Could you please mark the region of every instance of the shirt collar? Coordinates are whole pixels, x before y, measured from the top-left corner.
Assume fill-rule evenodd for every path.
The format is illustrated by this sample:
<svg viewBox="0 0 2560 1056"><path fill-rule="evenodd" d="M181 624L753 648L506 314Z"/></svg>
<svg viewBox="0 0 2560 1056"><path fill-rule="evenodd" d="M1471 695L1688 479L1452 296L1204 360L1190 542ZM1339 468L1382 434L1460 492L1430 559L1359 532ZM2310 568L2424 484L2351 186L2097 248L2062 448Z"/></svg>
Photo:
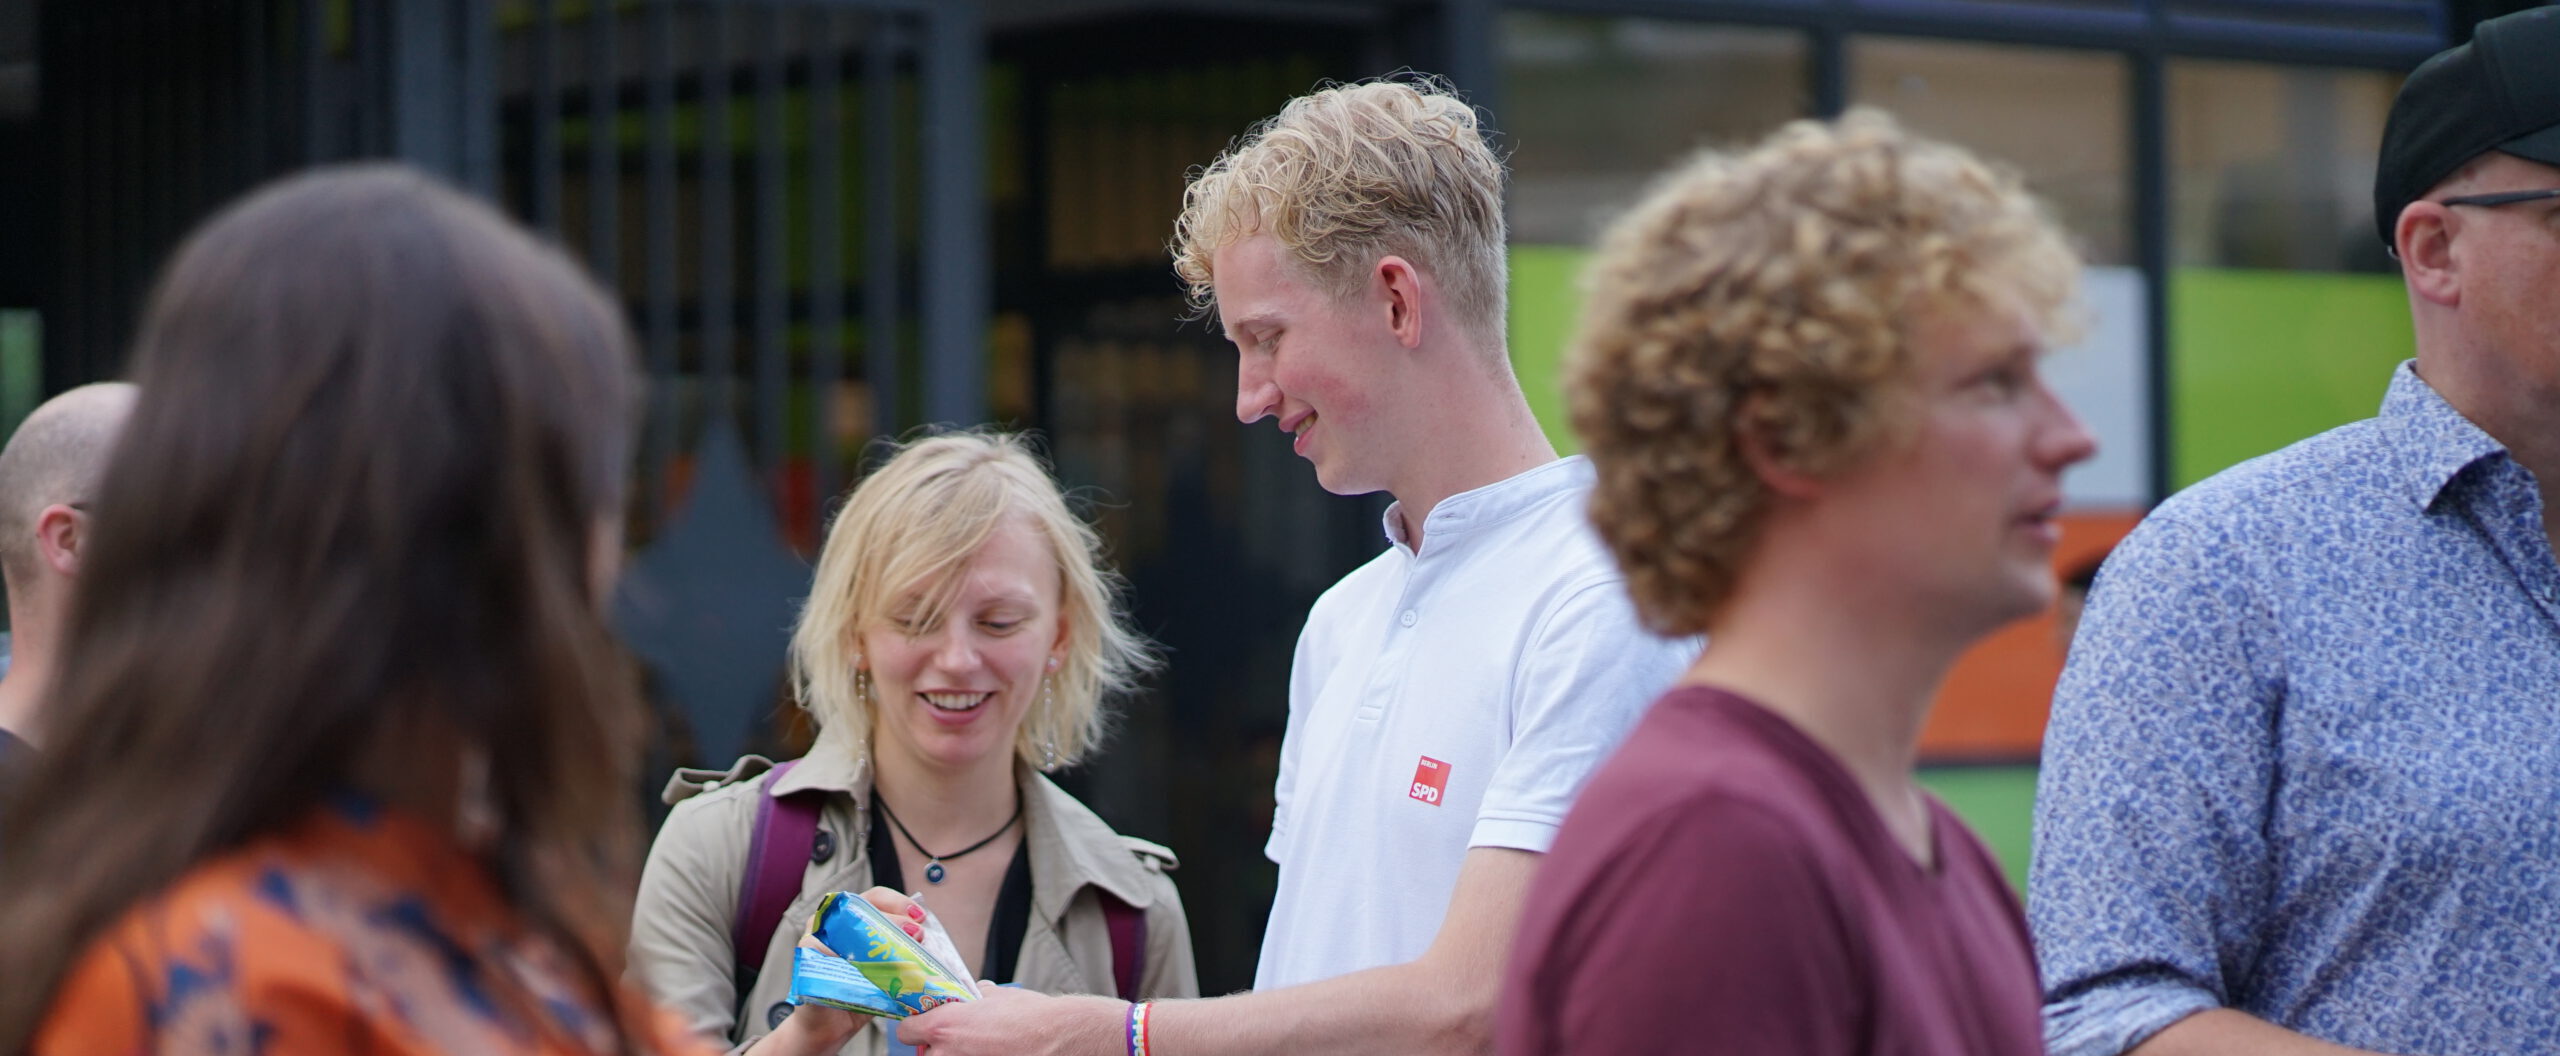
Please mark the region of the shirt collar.
<svg viewBox="0 0 2560 1056"><path fill-rule="evenodd" d="M1425 539L1437 540L1463 535L1473 529L1505 522L1558 493L1591 486L1596 477L1587 457L1577 455L1561 458L1502 480L1448 497L1435 506L1424 520ZM1411 552L1401 527L1401 502L1392 503L1383 515L1383 531L1390 545Z"/></svg>
<svg viewBox="0 0 2560 1056"><path fill-rule="evenodd" d="M2399 483L2408 499L2422 511L2430 510L2459 476L2476 462L2507 455L2507 448L2461 414L2416 373L2414 360L2402 363L2396 371L2381 408L2380 418L2393 435L2392 451Z"/></svg>

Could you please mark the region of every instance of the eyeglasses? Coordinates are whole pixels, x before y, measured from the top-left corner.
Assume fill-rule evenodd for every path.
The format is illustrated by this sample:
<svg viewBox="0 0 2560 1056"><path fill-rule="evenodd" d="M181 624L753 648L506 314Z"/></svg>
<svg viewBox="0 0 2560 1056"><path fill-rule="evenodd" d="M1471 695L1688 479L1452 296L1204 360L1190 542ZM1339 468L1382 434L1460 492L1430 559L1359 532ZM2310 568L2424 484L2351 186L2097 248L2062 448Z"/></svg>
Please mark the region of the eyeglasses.
<svg viewBox="0 0 2560 1056"><path fill-rule="evenodd" d="M2468 206L2491 207L2548 199L2560 198L2560 188L2520 191L2453 197L2440 200L2441 204L2449 206Z"/></svg>

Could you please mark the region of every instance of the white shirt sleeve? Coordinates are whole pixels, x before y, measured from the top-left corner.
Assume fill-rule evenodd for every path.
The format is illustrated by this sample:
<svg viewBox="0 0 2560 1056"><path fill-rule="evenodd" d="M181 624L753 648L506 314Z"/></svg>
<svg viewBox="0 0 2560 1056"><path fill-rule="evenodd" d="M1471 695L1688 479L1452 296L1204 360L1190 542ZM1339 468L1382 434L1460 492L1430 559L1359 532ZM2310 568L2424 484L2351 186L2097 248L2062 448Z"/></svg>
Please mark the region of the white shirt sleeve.
<svg viewBox="0 0 2560 1056"><path fill-rule="evenodd" d="M1312 640L1316 632L1317 622L1312 616L1300 633L1293 655L1288 692L1288 710L1275 781L1271 830L1265 849L1266 857L1276 864L1282 863L1286 841L1287 820L1293 793L1297 756L1303 747L1301 727L1306 712L1313 704L1322 684Z"/></svg>
<svg viewBox="0 0 2560 1056"><path fill-rule="evenodd" d="M1485 793L1469 845L1545 852L1584 782L1617 747L1649 706L1697 656L1699 639L1664 639L1642 628L1620 578L1611 577L1575 586L1543 619L1516 660L1509 711L1510 741Z"/></svg>

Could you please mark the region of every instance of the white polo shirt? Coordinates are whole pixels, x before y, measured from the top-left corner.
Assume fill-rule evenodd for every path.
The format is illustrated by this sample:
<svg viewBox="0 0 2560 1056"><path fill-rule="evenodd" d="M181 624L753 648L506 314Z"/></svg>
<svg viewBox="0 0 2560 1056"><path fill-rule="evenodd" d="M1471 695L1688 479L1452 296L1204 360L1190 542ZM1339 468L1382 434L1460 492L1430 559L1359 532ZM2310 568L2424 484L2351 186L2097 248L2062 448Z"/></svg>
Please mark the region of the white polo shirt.
<svg viewBox="0 0 2560 1056"><path fill-rule="evenodd" d="M1584 518L1594 470L1574 456L1444 500L1426 516L1420 554L1405 545L1393 507L1384 518L1391 547L1329 589L1314 605L1296 650L1268 855L1281 871L1259 964L1256 988L1293 985L1420 957L1442 924L1466 851L1473 846L1546 851L1581 786L1651 703L1695 657L1699 641L1660 639L1641 628L1616 567Z"/></svg>

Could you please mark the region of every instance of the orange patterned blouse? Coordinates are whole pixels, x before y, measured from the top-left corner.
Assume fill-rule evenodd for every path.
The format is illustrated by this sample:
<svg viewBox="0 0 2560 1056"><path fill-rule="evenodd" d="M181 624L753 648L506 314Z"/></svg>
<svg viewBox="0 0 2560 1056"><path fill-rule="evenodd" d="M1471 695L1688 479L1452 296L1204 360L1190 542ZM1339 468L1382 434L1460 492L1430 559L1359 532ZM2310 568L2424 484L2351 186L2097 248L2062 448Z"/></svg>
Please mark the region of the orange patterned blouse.
<svg viewBox="0 0 2560 1056"><path fill-rule="evenodd" d="M398 813L343 796L291 828L199 865L168 889L140 904L90 944L66 976L33 1047L37 1056L215 1053L270 1056L467 1054L567 1056L611 1050L610 1020L581 996L564 953L523 926L483 865L433 828ZM703 1050L666 1019L654 1039L654 1052L692 1055Z"/></svg>

